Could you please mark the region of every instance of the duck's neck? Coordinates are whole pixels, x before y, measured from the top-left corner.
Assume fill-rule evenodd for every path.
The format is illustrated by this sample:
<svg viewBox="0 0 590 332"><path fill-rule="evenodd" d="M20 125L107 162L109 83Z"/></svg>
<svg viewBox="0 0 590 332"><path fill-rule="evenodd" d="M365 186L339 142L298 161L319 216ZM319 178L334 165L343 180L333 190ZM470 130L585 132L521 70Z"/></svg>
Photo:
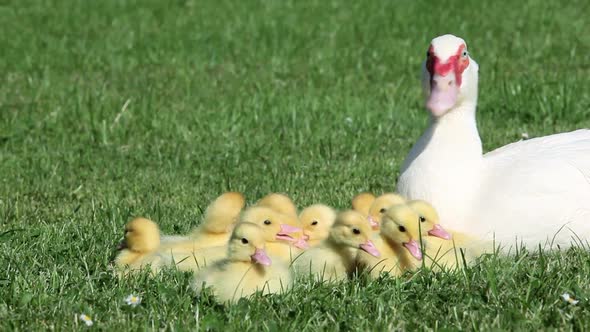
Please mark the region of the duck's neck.
<svg viewBox="0 0 590 332"><path fill-rule="evenodd" d="M475 103L463 103L462 105L450 111L440 118L431 118L429 127L424 136L428 134L432 135L432 138L427 146L434 144L447 151L444 152L454 155L460 154L469 159L482 159L482 150L481 141L477 127L476 118Z"/></svg>
<svg viewBox="0 0 590 332"><path fill-rule="evenodd" d="M463 103L440 118L436 118L432 117L428 128L413 148L410 157L406 162L406 168L416 159L426 159L436 168L441 169L447 166L454 169L458 163L479 163L482 159L482 148L481 141L477 127L475 115L475 103Z"/></svg>

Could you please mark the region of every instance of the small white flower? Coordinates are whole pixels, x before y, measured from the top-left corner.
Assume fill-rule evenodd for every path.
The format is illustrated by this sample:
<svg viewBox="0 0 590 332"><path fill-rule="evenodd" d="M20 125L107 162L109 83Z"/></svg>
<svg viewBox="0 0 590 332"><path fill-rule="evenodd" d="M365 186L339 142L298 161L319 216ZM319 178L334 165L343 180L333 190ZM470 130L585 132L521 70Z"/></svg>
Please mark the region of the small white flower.
<svg viewBox="0 0 590 332"><path fill-rule="evenodd" d="M125 299L126 304L131 306L134 307L140 304L141 302L141 297L130 294L132 295L127 296Z"/></svg>
<svg viewBox="0 0 590 332"><path fill-rule="evenodd" d="M524 139L529 139L529 134L527 132L523 132L522 134L521 132L521 138Z"/></svg>
<svg viewBox="0 0 590 332"><path fill-rule="evenodd" d="M346 117L345 120L346 123L351 124L352 124L353 120L351 117Z"/></svg>
<svg viewBox="0 0 590 332"><path fill-rule="evenodd" d="M565 293L561 295L562 299L572 305L575 305L579 303L579 300L577 300L568 293Z"/></svg>
<svg viewBox="0 0 590 332"><path fill-rule="evenodd" d="M85 314L80 314L78 318L88 326L92 326L93 325L93 321L92 321L91 317Z"/></svg>

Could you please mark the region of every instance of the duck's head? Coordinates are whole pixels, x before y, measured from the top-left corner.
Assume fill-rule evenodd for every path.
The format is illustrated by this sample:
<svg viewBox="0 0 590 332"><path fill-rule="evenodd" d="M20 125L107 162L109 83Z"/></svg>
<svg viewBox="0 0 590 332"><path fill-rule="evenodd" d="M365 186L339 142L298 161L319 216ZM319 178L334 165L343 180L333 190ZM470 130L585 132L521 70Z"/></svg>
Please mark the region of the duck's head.
<svg viewBox="0 0 590 332"><path fill-rule="evenodd" d="M267 266L271 265L271 260L265 250L265 239L261 227L255 224L247 222L238 223L232 233L228 246L228 258L233 261L252 262Z"/></svg>
<svg viewBox="0 0 590 332"><path fill-rule="evenodd" d="M366 220L366 217L356 211L350 210L339 213L335 222L330 231L329 237L331 241L339 246L353 248L362 250L373 256L378 257L381 255L370 239L372 232L370 227Z"/></svg>
<svg viewBox="0 0 590 332"><path fill-rule="evenodd" d="M374 230L378 230L380 228L380 224L383 217L388 208L398 204L403 204L407 201L402 196L392 193L386 193L376 198L371 206L369 210L368 219L371 226Z"/></svg>
<svg viewBox="0 0 590 332"><path fill-rule="evenodd" d="M448 34L433 39L426 53L426 57L423 67L422 83L424 92L426 99L426 108L430 111L434 118L438 118L444 115L451 110L456 108L466 103L472 103L474 107L477 99L478 65L470 56L464 39Z"/></svg>
<svg viewBox="0 0 590 332"><path fill-rule="evenodd" d="M230 232L233 227L238 220L241 211L245 205L245 197L240 192L226 192L215 199L207 208L205 212L204 221L203 225L207 231L214 233L223 233Z"/></svg>
<svg viewBox="0 0 590 332"><path fill-rule="evenodd" d="M286 195L278 193L272 193L265 196L258 201L256 205L258 206L262 206L271 208L280 213L291 216L297 216L297 209L294 203L291 198Z"/></svg>
<svg viewBox="0 0 590 332"><path fill-rule="evenodd" d="M143 218L136 218L129 222L125 227L125 240L119 245L119 249L126 249L140 253L147 253L155 251L160 245L160 233L157 224L150 220Z"/></svg>
<svg viewBox="0 0 590 332"><path fill-rule="evenodd" d="M410 230L415 234L420 233L421 236L435 236L446 240L450 240L452 236L439 223L439 216L434 207L426 201L418 200L413 200L408 202L408 206L418 213L419 219L419 223L414 223Z"/></svg>
<svg viewBox="0 0 590 332"><path fill-rule="evenodd" d="M383 217L380 233L387 239L392 242L404 246L415 259L422 260L422 252L420 248L419 240L416 236L412 236L411 231L412 225L418 223L418 215L415 211L405 204L400 205L396 205L388 209Z"/></svg>
<svg viewBox="0 0 590 332"><path fill-rule="evenodd" d="M299 220L303 228L304 236L306 240L321 240L328 237L330 229L334 223L336 218L336 214L335 210L328 206L321 204L315 204L304 209L299 216Z"/></svg>
<svg viewBox="0 0 590 332"><path fill-rule="evenodd" d="M372 193L367 192L363 192L353 197L352 202L352 206L353 210L357 211L365 215L369 215L369 210L376 198Z"/></svg>
<svg viewBox="0 0 590 332"><path fill-rule="evenodd" d="M283 214L271 208L262 206L255 206L245 210L240 219L241 222L249 222L258 225L262 228L264 237L267 242L283 242L288 244L292 244L303 249L307 248L307 244L304 239L302 230L299 226L298 218Z"/></svg>

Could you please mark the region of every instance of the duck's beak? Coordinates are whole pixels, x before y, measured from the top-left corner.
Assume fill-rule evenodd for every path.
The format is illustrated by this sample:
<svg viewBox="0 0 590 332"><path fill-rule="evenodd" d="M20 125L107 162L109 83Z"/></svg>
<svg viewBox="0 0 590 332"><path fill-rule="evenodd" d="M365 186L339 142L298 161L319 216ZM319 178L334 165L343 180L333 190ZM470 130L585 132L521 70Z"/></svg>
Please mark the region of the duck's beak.
<svg viewBox="0 0 590 332"><path fill-rule="evenodd" d="M450 240L452 238L451 234L444 229L440 224L435 224L433 228L429 231L428 232L429 235L441 238L446 240Z"/></svg>
<svg viewBox="0 0 590 332"><path fill-rule="evenodd" d="M435 116L440 116L453 107L454 107L457 101L459 90L455 81L453 73L444 75L435 74L431 77L430 84L430 94L426 103L426 108Z"/></svg>
<svg viewBox="0 0 590 332"><path fill-rule="evenodd" d="M375 230L379 227L379 223L371 216L370 215L367 217L367 221L368 220L371 227Z"/></svg>
<svg viewBox="0 0 590 332"><path fill-rule="evenodd" d="M260 248L257 248L251 258L253 262L266 266L270 266L272 262L270 258L267 254L265 250Z"/></svg>
<svg viewBox="0 0 590 332"><path fill-rule="evenodd" d="M293 226L286 224L280 224L280 229L276 236L276 239L289 241L292 242L296 242L296 241L293 237L288 234L290 234L303 231L302 230L302 229L298 227Z"/></svg>
<svg viewBox="0 0 590 332"><path fill-rule="evenodd" d="M419 245L415 240L411 240L411 241L403 243L404 247L406 247L406 249L408 249L411 255L418 260L421 260L422 258L422 252Z"/></svg>
<svg viewBox="0 0 590 332"><path fill-rule="evenodd" d="M380 255L380 253L374 245L372 241L368 240L366 243L359 245L360 249L366 252L375 257L379 257Z"/></svg>
<svg viewBox="0 0 590 332"><path fill-rule="evenodd" d="M303 250L308 249L309 247L308 243L306 241L306 236L304 236L300 238L295 242L292 244L296 247Z"/></svg>

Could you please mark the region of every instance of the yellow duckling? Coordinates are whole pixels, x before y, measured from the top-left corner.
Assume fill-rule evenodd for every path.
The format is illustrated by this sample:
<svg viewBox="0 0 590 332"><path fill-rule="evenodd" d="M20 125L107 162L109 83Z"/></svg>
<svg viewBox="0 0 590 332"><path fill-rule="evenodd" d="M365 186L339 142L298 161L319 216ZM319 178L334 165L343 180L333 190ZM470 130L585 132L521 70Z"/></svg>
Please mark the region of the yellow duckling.
<svg viewBox="0 0 590 332"><path fill-rule="evenodd" d="M405 270L412 269L420 264L422 257L422 252L420 247L419 238L413 237L409 231L409 225L418 221L418 215L415 211L404 204L398 204L387 209L383 216L379 234L373 238L376 247L382 255L378 258L374 257L363 252L359 252L357 259L360 267L368 271L371 277L375 278L379 276L381 272L387 272L394 276L401 275Z"/></svg>
<svg viewBox="0 0 590 332"><path fill-rule="evenodd" d="M407 203L409 207L415 210L418 214L418 222L411 223L408 228L411 234L422 236L422 240L425 251L427 257L426 264L436 269L443 267L453 268L457 266L462 266L464 256L466 263L471 263L478 257L485 252L492 249L492 244L487 241L479 240L477 238L458 232L448 233L439 223L439 217L434 207L426 201L418 200L412 200ZM459 249L463 251L462 255Z"/></svg>
<svg viewBox="0 0 590 332"><path fill-rule="evenodd" d="M305 240L307 241L310 247L316 246L322 241L328 237L330 230L336 219L337 214L335 210L327 205L319 204L314 204L302 210L299 216L299 220L302 227Z"/></svg>
<svg viewBox="0 0 590 332"><path fill-rule="evenodd" d="M241 212L245 205L245 197L240 192L227 192L215 199L206 209L203 223L191 233L191 238L198 242L200 246L204 247L213 246L226 245L230 237L232 231L239 218Z"/></svg>
<svg viewBox="0 0 590 332"><path fill-rule="evenodd" d="M345 279L356 267L356 258L360 250L374 257L379 257L380 254L370 239L372 232L365 216L356 211L350 210L338 214L335 222L330 231L328 238L324 240L321 244L302 253L293 263L296 272L301 275L306 276L311 275L319 280L328 281L335 281Z"/></svg>
<svg viewBox="0 0 590 332"><path fill-rule="evenodd" d="M376 198L372 193L368 192L363 192L353 197L352 202L352 209L366 216L368 216L371 205L373 204Z"/></svg>
<svg viewBox="0 0 590 332"><path fill-rule="evenodd" d="M265 196L256 203L256 206L267 207L274 209L276 211L289 216L297 218L297 209L293 201L287 196L283 194L277 193L272 193Z"/></svg>
<svg viewBox="0 0 590 332"><path fill-rule="evenodd" d="M188 253L207 248L223 246L227 245L229 239L233 228L237 222L241 211L245 204L245 198L241 193L235 192L228 192L221 195L212 202L207 208L205 212L203 222L193 230L189 236L167 236L162 238L160 250L170 253Z"/></svg>
<svg viewBox="0 0 590 332"><path fill-rule="evenodd" d="M160 245L160 232L157 224L150 220L143 218L136 218L129 222L125 227L125 238L119 247L120 251L114 261L116 267L121 270L129 269L130 270L136 270L140 268L144 265L152 264L152 270L156 270L160 262L160 257L156 254L157 250Z"/></svg>
<svg viewBox="0 0 590 332"><path fill-rule="evenodd" d="M274 258L289 262L300 254L302 250L307 249L308 245L304 239L302 230L299 226L298 218L283 214L269 207L257 206L246 209L239 220L242 222L249 222L259 225L263 230L264 237L266 241L266 248L270 255Z"/></svg>
<svg viewBox="0 0 590 332"><path fill-rule="evenodd" d="M374 230L379 230L382 217L387 209L395 205L402 204L406 202L405 198L399 195L392 193L386 193L376 198L371 206L369 210L368 216L368 220Z"/></svg>
<svg viewBox="0 0 590 332"><path fill-rule="evenodd" d="M293 280L289 269L279 261L272 262L265 250L265 241L262 229L258 225L246 222L237 224L232 234L228 245L227 258L219 261L198 272L193 283L193 287L198 293L202 292L203 287L211 287L214 295L221 303L230 303L235 302L240 298L249 296L258 291L268 294L281 293L288 289L291 285Z"/></svg>

